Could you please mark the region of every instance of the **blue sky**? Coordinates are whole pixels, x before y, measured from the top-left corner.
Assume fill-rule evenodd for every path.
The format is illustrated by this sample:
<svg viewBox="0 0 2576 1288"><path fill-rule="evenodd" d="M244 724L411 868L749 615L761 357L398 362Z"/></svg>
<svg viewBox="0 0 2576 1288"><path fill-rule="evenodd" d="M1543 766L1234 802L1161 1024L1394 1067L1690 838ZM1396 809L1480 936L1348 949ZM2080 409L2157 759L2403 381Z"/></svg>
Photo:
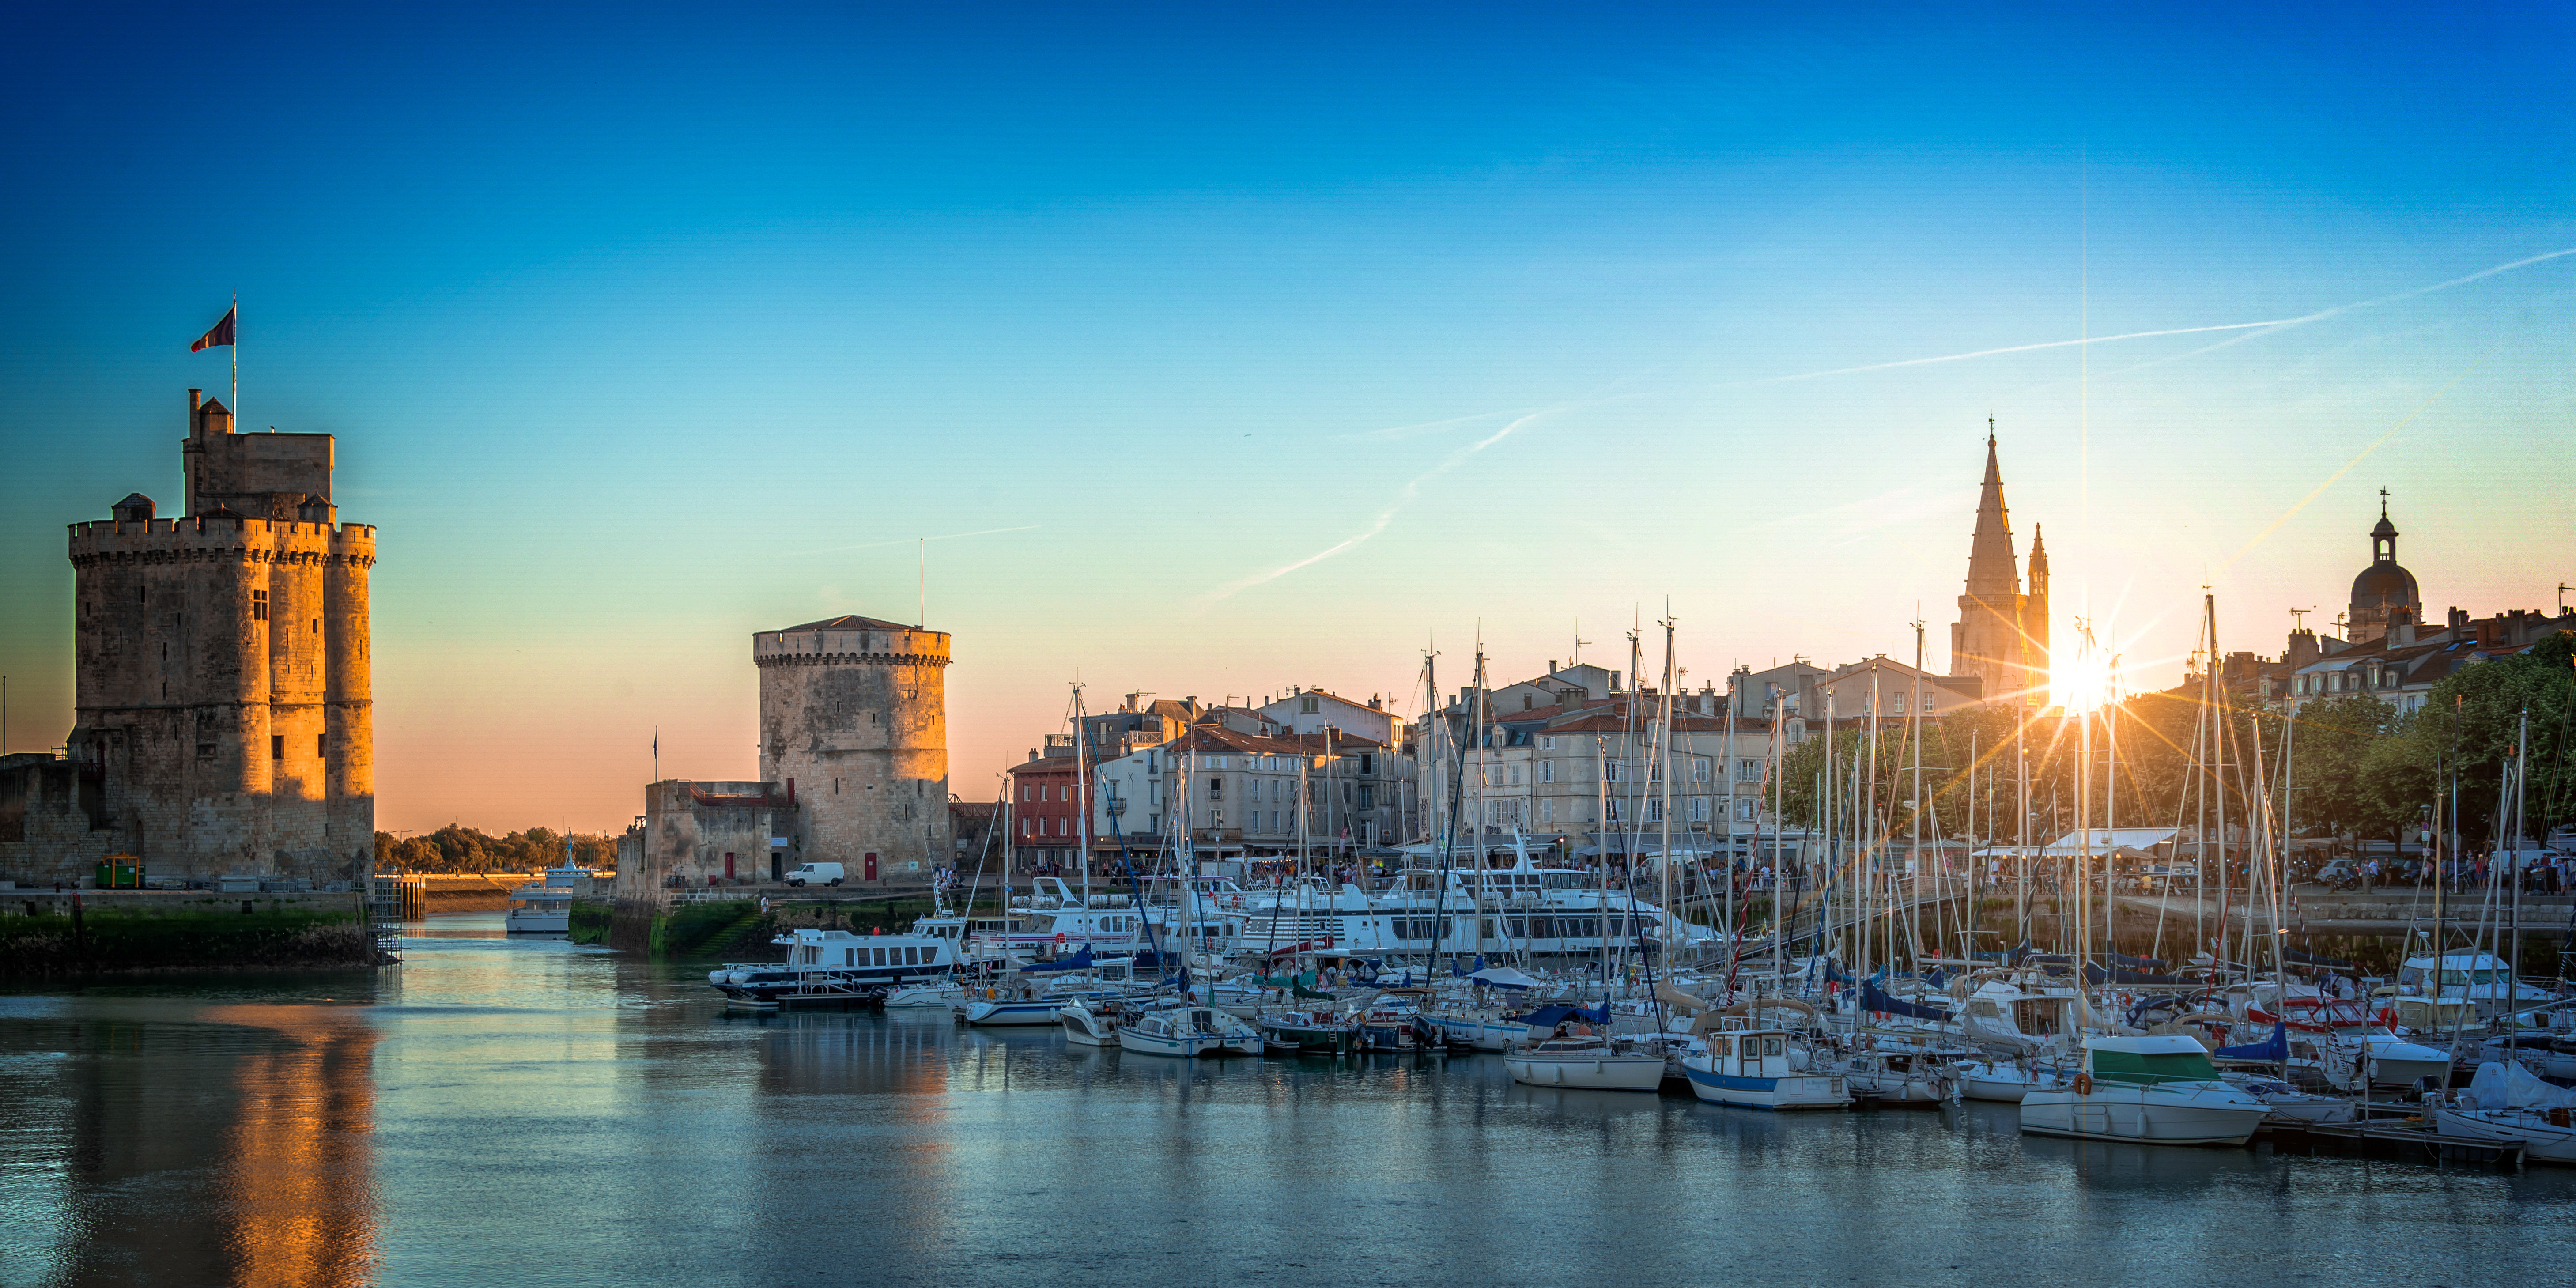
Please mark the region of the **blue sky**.
<svg viewBox="0 0 2576 1288"><path fill-rule="evenodd" d="M223 358L185 348L240 293L247 424L338 434L343 517L382 525L376 578L380 807L386 827L616 825L636 809L657 724L665 774L745 778L753 768L749 632L843 611L912 617L916 535L930 542L929 619L958 635L950 688L955 789L971 797L1062 717L1067 682L1210 698L1311 685L1417 703L1424 642L1461 678L1479 630L1504 677L1572 652L1626 666L1623 630L1672 606L1695 683L1741 662L1909 653L1918 602L1940 664L1991 414L2018 527L2046 524L2062 617L2085 609L2147 684L2175 676L2208 581L2235 647L2277 652L2288 608L2341 602L2384 485L2434 611L2546 607L2576 572L2576 393L2568 347L2576 255L2434 287L2576 246L2565 8L2319 8L1956 15L1932 9L1524 11L572 10L38 15L1 85L13 199L2 204L0 635L13 749L57 744L70 723L69 586L61 529L139 487L175 511L182 389L225 386ZM2303 321L1884 367L2095 335Z"/></svg>

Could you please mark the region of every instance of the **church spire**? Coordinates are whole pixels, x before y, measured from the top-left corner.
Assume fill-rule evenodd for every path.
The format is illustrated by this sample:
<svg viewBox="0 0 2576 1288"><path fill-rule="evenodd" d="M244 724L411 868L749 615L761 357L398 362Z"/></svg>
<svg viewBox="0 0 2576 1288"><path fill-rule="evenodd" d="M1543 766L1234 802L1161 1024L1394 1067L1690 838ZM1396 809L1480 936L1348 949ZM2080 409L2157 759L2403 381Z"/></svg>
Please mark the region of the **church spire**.
<svg viewBox="0 0 2576 1288"><path fill-rule="evenodd" d="M2020 592L2020 579L2000 474L1996 440L1991 420L1987 456L1965 589L1969 595L1991 601L2007 603Z"/></svg>

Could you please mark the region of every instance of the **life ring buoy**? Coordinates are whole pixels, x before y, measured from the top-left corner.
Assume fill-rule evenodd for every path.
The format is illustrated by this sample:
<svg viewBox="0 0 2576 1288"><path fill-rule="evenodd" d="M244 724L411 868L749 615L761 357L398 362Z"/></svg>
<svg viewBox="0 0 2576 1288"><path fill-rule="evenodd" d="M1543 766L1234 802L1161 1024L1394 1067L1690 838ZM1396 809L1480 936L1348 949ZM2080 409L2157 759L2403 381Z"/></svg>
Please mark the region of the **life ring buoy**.
<svg viewBox="0 0 2576 1288"><path fill-rule="evenodd" d="M2074 1090L2078 1096L2089 1096L2093 1089L2093 1081L2088 1072L2079 1072L2074 1079Z"/></svg>
<svg viewBox="0 0 2576 1288"><path fill-rule="evenodd" d="M1054 940L1056 944L1061 945L1067 942L1067 935L1060 931L1055 933Z"/></svg>

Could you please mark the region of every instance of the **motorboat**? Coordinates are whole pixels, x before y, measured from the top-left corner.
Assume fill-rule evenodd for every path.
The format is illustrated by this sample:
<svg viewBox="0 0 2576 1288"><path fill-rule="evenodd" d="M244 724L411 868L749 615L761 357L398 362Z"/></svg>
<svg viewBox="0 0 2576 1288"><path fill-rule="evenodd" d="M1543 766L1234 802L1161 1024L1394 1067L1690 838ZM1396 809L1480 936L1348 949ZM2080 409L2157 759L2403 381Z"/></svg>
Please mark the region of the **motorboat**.
<svg viewBox="0 0 2576 1288"><path fill-rule="evenodd" d="M1701 1101L1770 1110L1846 1108L1853 1102L1842 1077L1813 1056L1811 1049L1786 1030L1753 1029L1707 1033L1701 1038L1706 1050L1685 1057L1682 1063L1693 1092Z"/></svg>
<svg viewBox="0 0 2576 1288"><path fill-rule="evenodd" d="M1149 993L1153 988L1134 979L1133 960L1125 957L1093 959L1086 950L1062 961L1021 967L1017 975L986 984L966 986L964 1007L958 1012L967 1024L985 1027L1032 1027L1058 1025L1060 1009L1075 1000L1112 1002Z"/></svg>
<svg viewBox="0 0 2576 1288"><path fill-rule="evenodd" d="M2166 1035L2093 1037L2083 1040L2084 1065L2068 1082L2029 1090L2019 1104L2020 1126L2024 1133L2149 1144L2194 1145L2240 1145L2272 1111L2268 1104L2220 1077L2206 1049L2193 1037Z"/></svg>
<svg viewBox="0 0 2576 1288"><path fill-rule="evenodd" d="M1504 1052L1504 1064L1515 1081L1526 1085L1598 1090L1657 1091L1667 1068L1664 1053L1652 1047L1615 1042L1610 1036L1579 1031L1547 1038Z"/></svg>
<svg viewBox="0 0 2576 1288"><path fill-rule="evenodd" d="M1268 1010L1261 1013L1256 1023L1262 1040L1264 1054L1337 1056L1355 1054L1360 1048L1359 1026L1351 1019L1329 1010Z"/></svg>
<svg viewBox="0 0 2576 1288"><path fill-rule="evenodd" d="M2224 1079L2266 1104L2273 1120L2315 1124L2346 1123L2356 1121L2357 1111L2354 1101L2302 1091L2279 1079L2247 1072L2222 1073Z"/></svg>
<svg viewBox="0 0 2576 1288"><path fill-rule="evenodd" d="M1120 1047L1119 1033L1123 1016L1114 1004L1077 998L1059 1008L1056 1014L1070 1044L1104 1048Z"/></svg>
<svg viewBox="0 0 2576 1288"><path fill-rule="evenodd" d="M963 1008L966 998L966 987L953 979L894 988L887 993L884 1004L889 1011L908 1010L936 1010L955 1011Z"/></svg>
<svg viewBox="0 0 2576 1288"><path fill-rule="evenodd" d="M1239 1018L1210 1006L1176 1006L1147 1011L1117 1028L1116 1041L1125 1052L1150 1055L1193 1057L1257 1054L1261 1045L1261 1034Z"/></svg>
<svg viewBox="0 0 2576 1288"><path fill-rule="evenodd" d="M2055 1085L2064 1080L2055 1061L2044 1057L2013 1059L1979 1057L1955 1060L1948 1065L1949 1078L1955 1094L1962 1099L2019 1104L2033 1087Z"/></svg>
<svg viewBox="0 0 2576 1288"><path fill-rule="evenodd" d="M1838 1062L1844 1083L1854 1098L1892 1105L1935 1105L1949 1097L1945 1056L1931 1050L1880 1045L1850 1052Z"/></svg>

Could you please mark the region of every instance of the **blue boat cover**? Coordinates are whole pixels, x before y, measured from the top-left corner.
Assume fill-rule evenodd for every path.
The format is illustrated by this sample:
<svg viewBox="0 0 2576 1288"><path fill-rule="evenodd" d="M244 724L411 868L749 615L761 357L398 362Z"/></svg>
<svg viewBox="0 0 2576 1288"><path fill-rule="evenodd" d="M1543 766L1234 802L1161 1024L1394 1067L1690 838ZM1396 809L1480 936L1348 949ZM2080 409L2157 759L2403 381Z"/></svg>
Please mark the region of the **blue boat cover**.
<svg viewBox="0 0 2576 1288"><path fill-rule="evenodd" d="M1546 1005L1524 1015L1520 1019L1534 1028L1553 1028L1556 1024L1570 1020L1579 1020L1599 1024L1607 1024L1609 1020L1607 1001L1595 1010L1558 1004Z"/></svg>
<svg viewBox="0 0 2576 1288"><path fill-rule="evenodd" d="M1949 1021L1952 1017L1948 1010L1893 998L1881 990L1874 980L1863 984L1863 1007L1869 1011L1939 1021Z"/></svg>
<svg viewBox="0 0 2576 1288"><path fill-rule="evenodd" d="M2279 1062L2289 1058L2285 1023L2276 1021L2270 1037L2264 1042L2219 1048L2213 1053L2217 1058L2233 1060Z"/></svg>
<svg viewBox="0 0 2576 1288"><path fill-rule="evenodd" d="M1054 961L1034 963L1019 968L1022 973L1044 973L1085 968L1091 966L1093 960L1090 948L1086 945L1072 956Z"/></svg>

